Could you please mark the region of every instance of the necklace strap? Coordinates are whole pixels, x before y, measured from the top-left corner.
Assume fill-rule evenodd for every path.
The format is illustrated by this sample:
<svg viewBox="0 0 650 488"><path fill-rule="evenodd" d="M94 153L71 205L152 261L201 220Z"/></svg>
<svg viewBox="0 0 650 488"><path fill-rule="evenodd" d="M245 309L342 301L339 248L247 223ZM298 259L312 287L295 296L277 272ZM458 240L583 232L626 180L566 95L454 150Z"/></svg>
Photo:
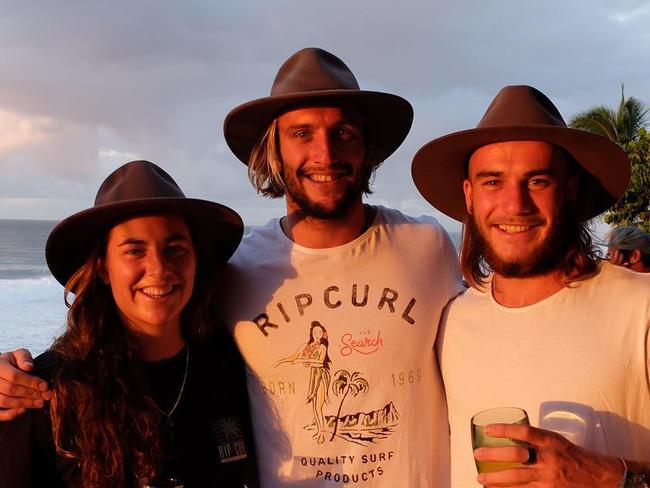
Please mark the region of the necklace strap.
<svg viewBox="0 0 650 488"><path fill-rule="evenodd" d="M190 348L189 343L186 348L186 356L185 369L180 389L176 399L171 409L167 412L163 411L154 401L154 404L159 411L169 420L178 406L182 397L186 383L188 375L189 365L190 352Z"/></svg>

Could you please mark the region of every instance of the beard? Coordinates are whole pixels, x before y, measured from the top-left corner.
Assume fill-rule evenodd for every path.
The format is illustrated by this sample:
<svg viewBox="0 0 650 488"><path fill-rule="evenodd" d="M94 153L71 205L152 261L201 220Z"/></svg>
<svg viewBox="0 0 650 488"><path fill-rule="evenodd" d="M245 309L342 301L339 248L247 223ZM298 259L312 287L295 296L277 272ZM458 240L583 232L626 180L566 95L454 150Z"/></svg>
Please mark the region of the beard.
<svg viewBox="0 0 650 488"><path fill-rule="evenodd" d="M360 200L363 191L363 181L361 181L361 174L357 177L345 187L342 194L333 207L326 206L309 198L299 179L302 175L300 170L297 175L290 174L283 168L282 173L282 177L285 183L285 192L298 206L303 217L309 217L320 220L335 220L345 216L353 205ZM346 163L336 163L333 167L348 174L352 174L352 166Z"/></svg>
<svg viewBox="0 0 650 488"><path fill-rule="evenodd" d="M544 241L526 255L518 259L508 260L502 259L496 250L486 238L482 230L478 225L473 214L468 214L467 225L468 239L473 241L474 250L485 262L493 272L507 278L522 278L538 276L560 268L570 246L570 227L574 222L572 209L565 200L558 210L557 217Z"/></svg>

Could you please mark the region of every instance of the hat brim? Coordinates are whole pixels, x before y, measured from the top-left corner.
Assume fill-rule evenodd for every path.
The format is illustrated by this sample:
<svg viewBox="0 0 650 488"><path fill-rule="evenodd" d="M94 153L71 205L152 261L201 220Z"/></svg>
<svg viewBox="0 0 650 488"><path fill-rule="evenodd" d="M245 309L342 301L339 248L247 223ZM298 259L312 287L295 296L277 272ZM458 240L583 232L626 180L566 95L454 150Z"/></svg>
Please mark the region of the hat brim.
<svg viewBox="0 0 650 488"><path fill-rule="evenodd" d="M580 183L586 186L581 192L584 201L579 202L581 220L588 220L604 212L624 194L630 178L630 165L626 154L621 148L607 138L581 130L554 126L527 125L468 129L440 137L424 145L415 155L412 164L412 177L417 188L424 198L438 210L456 220L464 222L467 216L465 200L462 185L465 178L469 159L473 152L484 145L500 142L528 140L542 141L559 146L569 153L591 177L585 179Z"/></svg>
<svg viewBox="0 0 650 488"><path fill-rule="evenodd" d="M237 158L245 164L248 164L252 149L259 142L273 120L287 110L313 102L313 104L347 102L357 107L369 119L378 150L383 152L384 159L391 155L402 143L410 131L413 120L413 109L408 101L398 96L386 93L370 91L345 89L336 89L294 93L257 99L243 104L233 109L226 117L223 129L226 142Z"/></svg>
<svg viewBox="0 0 650 488"><path fill-rule="evenodd" d="M182 215L191 227L207 244L217 262L226 262L234 252L241 240L243 233L243 223L239 215L234 210L217 203L193 198L148 198L146 199L125 201L92 207L75 214L63 220L51 231L46 244L45 253L48 266L55 279L64 286L75 272L85 263L99 239L109 231L112 227L125 220L142 215L162 213L172 213Z"/></svg>

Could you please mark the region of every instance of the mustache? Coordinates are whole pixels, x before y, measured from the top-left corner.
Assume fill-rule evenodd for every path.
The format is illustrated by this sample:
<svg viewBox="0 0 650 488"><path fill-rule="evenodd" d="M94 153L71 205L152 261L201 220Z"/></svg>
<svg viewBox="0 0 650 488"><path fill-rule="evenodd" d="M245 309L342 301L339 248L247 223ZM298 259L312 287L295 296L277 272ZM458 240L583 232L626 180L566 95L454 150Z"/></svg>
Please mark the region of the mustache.
<svg viewBox="0 0 650 488"><path fill-rule="evenodd" d="M322 171L327 172L335 172L343 175L348 176L353 174L353 168L351 164L346 162L335 162L326 166L318 165L313 165L306 167L301 167L298 171L298 176L305 176L310 173Z"/></svg>

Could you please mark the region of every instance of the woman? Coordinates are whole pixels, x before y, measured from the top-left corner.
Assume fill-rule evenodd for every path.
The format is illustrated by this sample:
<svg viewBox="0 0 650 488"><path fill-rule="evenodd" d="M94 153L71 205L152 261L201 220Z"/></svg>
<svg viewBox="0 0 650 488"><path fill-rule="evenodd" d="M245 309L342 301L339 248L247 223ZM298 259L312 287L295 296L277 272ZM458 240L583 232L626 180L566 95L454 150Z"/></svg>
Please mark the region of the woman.
<svg viewBox="0 0 650 488"><path fill-rule="evenodd" d="M331 380L330 367L331 361L328 354L328 348L329 344L326 329L317 321L313 321L310 328L309 341L298 349L294 354L275 363L274 367L287 363L294 364L302 364L310 369L309 385L307 403L311 403L314 417L312 422L315 426L317 432L314 436L319 444L325 442L326 422L323 411L324 404L329 401L329 387Z"/></svg>
<svg viewBox="0 0 650 488"><path fill-rule="evenodd" d="M46 260L54 277L66 287L66 303L69 307L66 332L35 363L38 374L51 383L53 394L50 405L0 426L0 478L3 487L61 486L106 487L157 486L144 481L152 477L167 478L167 486L243 486L245 467L252 457L243 362L225 333L216 332L213 299L217 266L224 263L238 246L244 228L237 213L217 203L186 198L172 178L160 168L148 161L134 161L117 169L101 184L94 206L60 222L50 234L46 247ZM183 480L174 485L169 479ZM75 297L68 305L70 293Z"/></svg>

